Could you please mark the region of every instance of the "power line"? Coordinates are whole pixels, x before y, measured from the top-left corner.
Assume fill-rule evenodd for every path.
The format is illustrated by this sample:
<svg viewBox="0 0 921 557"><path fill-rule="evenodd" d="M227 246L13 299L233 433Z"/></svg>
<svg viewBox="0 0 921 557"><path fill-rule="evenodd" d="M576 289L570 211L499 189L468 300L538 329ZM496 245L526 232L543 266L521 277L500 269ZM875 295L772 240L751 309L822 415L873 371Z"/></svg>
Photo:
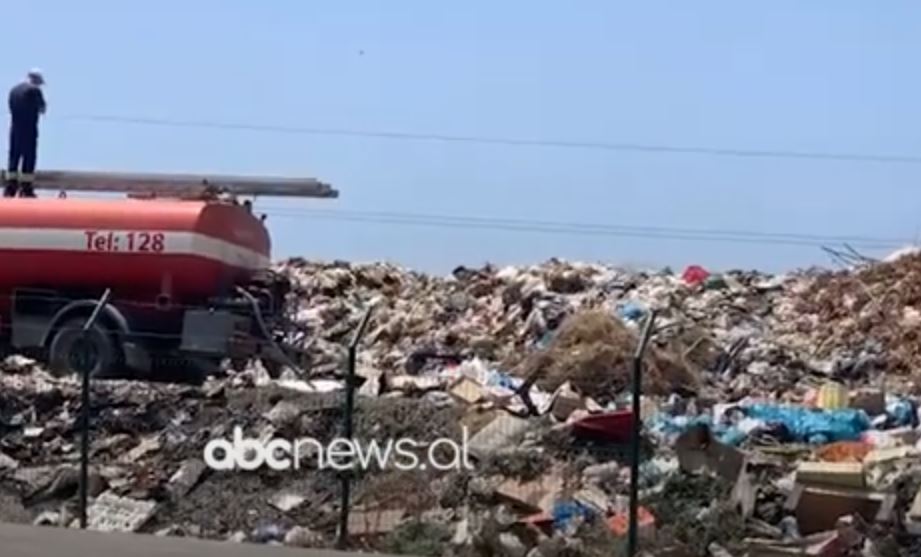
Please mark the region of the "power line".
<svg viewBox="0 0 921 557"><path fill-rule="evenodd" d="M256 211L268 216L289 219L302 219L307 218L330 221L400 225L456 229L486 230L580 236L625 237L645 239L658 239L822 247L834 244L845 244L868 249L887 249L898 248L918 243L913 239L907 238L848 235L825 235L783 232L769 232L737 229L695 228L625 225L527 219L464 216L409 212L344 210L340 209L322 209L256 204ZM97 197L77 194L73 197L97 199Z"/></svg>
<svg viewBox="0 0 921 557"><path fill-rule="evenodd" d="M819 247L831 244L848 244L858 247L872 249L901 247L912 242L895 238L880 238L857 236L834 236L730 230L627 226L505 219L495 219L410 213L299 209L266 207L266 213L270 216L285 218L311 218L321 220L461 229L494 230L517 232L528 232L561 235L622 237L648 239L661 239L758 244L769 244Z"/></svg>
<svg viewBox="0 0 921 557"><path fill-rule="evenodd" d="M121 124L168 127L197 128L309 135L386 139L391 140L428 141L528 147L557 148L667 154L679 154L747 158L766 158L848 162L921 164L921 157L901 155L821 152L784 150L768 150L656 144L624 143L552 139L533 139L404 132L335 128L303 127L194 120L177 120L173 119L108 115L71 115L63 119L106 124Z"/></svg>
<svg viewBox="0 0 921 557"><path fill-rule="evenodd" d="M376 218L421 219L477 224L497 224L548 227L600 231L685 234L698 235L723 235L752 237L756 238L813 240L825 242L899 243L908 241L898 238L855 236L824 235L778 232L768 232L734 229L690 228L606 224L565 221L553 221L500 217L480 217L409 212L377 211L362 211L335 209L294 208L269 205L261 208L281 213L290 212L317 215L327 215L334 216L343 215Z"/></svg>

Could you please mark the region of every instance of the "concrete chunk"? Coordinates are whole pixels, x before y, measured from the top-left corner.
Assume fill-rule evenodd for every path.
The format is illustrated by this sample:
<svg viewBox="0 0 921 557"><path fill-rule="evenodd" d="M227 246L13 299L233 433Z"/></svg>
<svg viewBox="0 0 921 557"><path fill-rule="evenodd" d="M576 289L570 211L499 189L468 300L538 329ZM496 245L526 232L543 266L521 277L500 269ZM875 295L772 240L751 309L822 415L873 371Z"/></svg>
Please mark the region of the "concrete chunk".
<svg viewBox="0 0 921 557"><path fill-rule="evenodd" d="M54 511L45 511L40 514L34 519L33 524L35 526L57 526L61 525L61 514Z"/></svg>
<svg viewBox="0 0 921 557"><path fill-rule="evenodd" d="M162 445L158 436L153 436L141 440L138 445L123 455L119 460L124 463L135 463L150 453L160 450Z"/></svg>
<svg viewBox="0 0 921 557"><path fill-rule="evenodd" d="M510 532L506 532L499 535L498 542L502 557L525 557L527 553L527 548L521 540L514 534Z"/></svg>
<svg viewBox="0 0 921 557"><path fill-rule="evenodd" d="M357 372L357 375L365 379L364 383L359 388L357 391L358 396L375 398L380 395L383 387L383 373L376 370L366 370Z"/></svg>
<svg viewBox="0 0 921 557"><path fill-rule="evenodd" d="M753 538L745 540L749 557L840 557L842 546L839 540L839 534L835 531L818 533L801 539L786 541Z"/></svg>
<svg viewBox="0 0 921 557"><path fill-rule="evenodd" d="M183 462L179 469L169 480L169 490L175 498L183 497L191 491L199 481L206 470L207 466L202 460L196 459L190 459Z"/></svg>
<svg viewBox="0 0 921 557"><path fill-rule="evenodd" d="M456 524L456 528L451 541L452 545L457 546L464 546L469 544L473 541L473 536L471 532L470 523L469 519L465 518Z"/></svg>
<svg viewBox="0 0 921 557"><path fill-rule="evenodd" d="M911 508L906 514L905 527L907 532L914 536L921 536L921 490L920 488L915 496Z"/></svg>
<svg viewBox="0 0 921 557"><path fill-rule="evenodd" d="M322 535L308 528L300 526L296 526L288 531L284 539L284 544L288 546L306 548L315 547L322 543L323 539Z"/></svg>
<svg viewBox="0 0 921 557"><path fill-rule="evenodd" d="M921 489L919 489L913 501L913 503L908 513L908 517L916 520L921 521Z"/></svg>
<svg viewBox="0 0 921 557"><path fill-rule="evenodd" d="M136 532L154 516L157 506L155 501L140 501L117 496L110 492L104 492L87 508L87 525L89 529L108 532Z"/></svg>
<svg viewBox="0 0 921 557"><path fill-rule="evenodd" d="M276 427L283 427L294 422L301 415L301 407L293 402L288 400L281 400L270 410L264 414L265 418Z"/></svg>
<svg viewBox="0 0 921 557"><path fill-rule="evenodd" d="M874 449L868 453L864 460L864 465L871 466L911 458L918 458L921 454L916 448L909 446L899 446L897 447Z"/></svg>
<svg viewBox="0 0 921 557"><path fill-rule="evenodd" d="M15 470L19 467L19 462L12 458L0 452L0 472L6 471Z"/></svg>
<svg viewBox="0 0 921 557"><path fill-rule="evenodd" d="M504 501L529 512L550 512L556 499L564 486L563 478L555 473L550 473L535 480L524 482L511 478L503 482L496 490L496 495Z"/></svg>
<svg viewBox="0 0 921 557"><path fill-rule="evenodd" d="M356 536L385 534L395 530L402 520L406 511L402 509L394 509L392 510L378 510L354 511L349 515L348 524L348 529L349 533Z"/></svg>
<svg viewBox="0 0 921 557"><path fill-rule="evenodd" d="M399 391L420 391L422 392L434 390L444 390L447 386L448 380L441 377L417 376L399 375L388 378L388 384L391 389Z"/></svg>
<svg viewBox="0 0 921 557"><path fill-rule="evenodd" d="M306 498L298 494L287 492L282 492L277 494L271 499L270 504L283 512L288 512L302 505L306 500Z"/></svg>
<svg viewBox="0 0 921 557"><path fill-rule="evenodd" d="M529 426L528 421L505 413L499 413L495 419L478 432L471 438L469 446L472 454L479 458L484 458L514 444L519 437L523 435Z"/></svg>

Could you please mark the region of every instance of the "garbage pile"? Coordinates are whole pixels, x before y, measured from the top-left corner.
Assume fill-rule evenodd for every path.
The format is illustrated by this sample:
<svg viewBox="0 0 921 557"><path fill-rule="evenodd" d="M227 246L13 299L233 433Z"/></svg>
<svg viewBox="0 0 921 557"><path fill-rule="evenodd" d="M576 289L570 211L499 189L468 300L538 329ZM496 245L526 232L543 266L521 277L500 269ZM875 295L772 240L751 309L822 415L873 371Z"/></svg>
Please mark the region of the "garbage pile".
<svg viewBox="0 0 921 557"><path fill-rule="evenodd" d="M858 272L842 272L816 275L803 279L796 287L796 295L782 311L791 333L792 341L807 342L812 352L839 374L864 374L876 371L911 373L921 366L921 345L917 334L921 321L921 255L913 254L882 265L875 265Z"/></svg>
<svg viewBox="0 0 921 557"><path fill-rule="evenodd" d="M624 549L628 526L630 393L634 360L647 319L654 314L651 341L640 358L643 368L639 530L642 551L655 556L771 557L781 555L896 557L921 554L921 446L917 387L921 316L921 255L913 254L837 274L813 271L776 276L746 271L711 273L699 267L648 273L554 260L526 268L458 268L448 278L433 277L386 264L358 265L291 260L279 266L293 281L303 369L288 369L275 378L258 364L193 386L94 381L89 521L92 528L311 547L332 547L339 531L343 477L350 479L348 530L351 547L409 555L508 556L616 555ZM67 526L75 525L80 403L79 383L74 378L55 378L26 358L12 355L0 367L0 520ZM357 346L353 439L361 446L410 439L412 465L368 461L346 473L333 467L324 449L345 432L347 350L357 325L370 308L369 328ZM216 469L205 462L206 448L215 439L233 440L241 434L250 440L316 439L285 468ZM238 466L253 453L238 451Z"/></svg>

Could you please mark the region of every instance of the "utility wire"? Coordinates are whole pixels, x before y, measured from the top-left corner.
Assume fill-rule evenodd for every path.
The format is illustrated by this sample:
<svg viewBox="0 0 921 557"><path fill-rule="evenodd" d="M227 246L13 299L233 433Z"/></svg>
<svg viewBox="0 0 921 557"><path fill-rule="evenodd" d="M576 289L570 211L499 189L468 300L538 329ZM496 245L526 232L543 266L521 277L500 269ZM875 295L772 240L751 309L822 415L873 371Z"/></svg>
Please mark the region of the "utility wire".
<svg viewBox="0 0 921 557"><path fill-rule="evenodd" d="M257 213L284 219L315 220L470 230L496 230L501 231L576 236L615 237L713 242L820 247L836 244L847 244L866 249L894 249L917 243L908 238L809 234L780 232L768 232L733 229L704 229L652 226L643 226L504 218L494 218L407 212L316 209L303 207L287 207L257 203L254 208ZM72 197L94 199L98 197L82 194L76 194Z"/></svg>
<svg viewBox="0 0 921 557"><path fill-rule="evenodd" d="M427 141L530 147L558 148L667 154L679 154L750 158L798 159L804 160L900 164L921 164L921 156L873 154L727 148L703 146L690 146L549 139L534 139L405 132L337 128L303 127L196 120L178 120L161 118L87 114L64 116L65 120L81 121L93 123L212 129L326 136L337 136L394 140Z"/></svg>
<svg viewBox="0 0 921 557"><path fill-rule="evenodd" d="M755 244L765 244L820 247L830 244L850 243L855 246L867 249L896 248L905 246L910 241L897 239L879 238L758 233L754 232L746 234L739 231L693 231L689 229L679 229L632 227L607 227L600 225L581 226L577 224L543 224L539 221L513 221L501 219L490 220L466 217L446 218L442 216L402 215L398 213L383 214L371 213L274 209L264 212L271 217L382 224L477 230L493 230L540 233L555 235L619 237Z"/></svg>
<svg viewBox="0 0 921 557"><path fill-rule="evenodd" d="M283 215L325 216L336 217L341 216L382 219L421 220L460 224L521 226L571 230L572 229L596 232L625 232L647 234L674 234L704 236L729 236L772 239L809 240L823 242L856 242L890 244L901 244L910 243L909 239L883 237L823 235L779 232L768 232L732 229L682 228L675 227L647 226L607 224L566 221L552 221L528 219L479 217L408 212L340 210L286 207L270 205L256 205L272 214Z"/></svg>

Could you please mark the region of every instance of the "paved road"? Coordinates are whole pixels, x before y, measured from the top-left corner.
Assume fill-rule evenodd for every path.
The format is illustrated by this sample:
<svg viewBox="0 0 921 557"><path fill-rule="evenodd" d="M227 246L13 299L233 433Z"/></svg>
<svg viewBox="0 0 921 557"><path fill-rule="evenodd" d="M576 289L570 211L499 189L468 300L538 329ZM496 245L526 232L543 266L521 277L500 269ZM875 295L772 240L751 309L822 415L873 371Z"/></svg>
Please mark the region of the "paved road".
<svg viewBox="0 0 921 557"><path fill-rule="evenodd" d="M149 535L90 532L71 529L0 524L0 556L5 557L251 557L368 557L370 554L321 550L309 550L224 542L197 540L186 538L166 538ZM376 553L374 557L387 557Z"/></svg>

